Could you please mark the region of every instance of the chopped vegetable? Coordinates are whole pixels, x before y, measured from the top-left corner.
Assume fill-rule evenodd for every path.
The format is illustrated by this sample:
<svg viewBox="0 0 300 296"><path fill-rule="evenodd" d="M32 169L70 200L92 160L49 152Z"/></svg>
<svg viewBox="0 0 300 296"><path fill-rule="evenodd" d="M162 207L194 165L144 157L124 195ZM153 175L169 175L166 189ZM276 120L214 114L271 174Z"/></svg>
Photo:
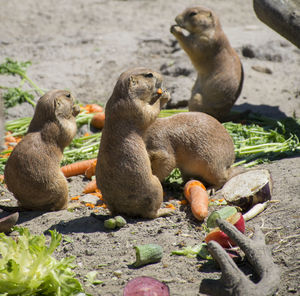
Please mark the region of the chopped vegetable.
<svg viewBox="0 0 300 296"><path fill-rule="evenodd" d="M117 223L115 219L113 218L111 218L104 221L104 227L108 229L115 229L117 225Z"/></svg>
<svg viewBox="0 0 300 296"><path fill-rule="evenodd" d="M265 201L267 202L257 204L253 207L247 212L243 215L245 221L251 220L253 218L265 210L269 204L269 201Z"/></svg>
<svg viewBox="0 0 300 296"><path fill-rule="evenodd" d="M195 218L201 221L202 221L207 217L208 213L208 195L206 191L206 189L202 183L196 180L191 180L185 184L184 191L184 195L191 205L191 209L193 214Z"/></svg>
<svg viewBox="0 0 300 296"><path fill-rule="evenodd" d="M129 281L126 285L123 292L123 296L170 296L170 292L168 286L159 281L158 280L151 277L141 276L142 277L137 277Z"/></svg>
<svg viewBox="0 0 300 296"><path fill-rule="evenodd" d="M115 229L116 227L120 228L125 226L127 223L125 219L121 216L116 216L116 217L108 219L104 221L104 227L110 229Z"/></svg>
<svg viewBox="0 0 300 296"><path fill-rule="evenodd" d="M226 219L235 214L236 212L237 214L237 210L235 207L231 206L225 206L220 209L215 211L210 214L207 220L207 227L212 228L213 228L217 227L216 220L219 219Z"/></svg>
<svg viewBox="0 0 300 296"><path fill-rule="evenodd" d="M81 108L85 110L89 113L93 113L102 112L104 111L103 107L97 104L88 104L82 107Z"/></svg>
<svg viewBox="0 0 300 296"><path fill-rule="evenodd" d="M116 226L120 228L125 226L127 223L125 219L121 216L116 216L115 218L116 222Z"/></svg>
<svg viewBox="0 0 300 296"><path fill-rule="evenodd" d="M62 236L55 231L50 231L51 235L51 240L48 247L45 243L46 239L44 235L37 236L33 235L25 228L14 228L21 234L16 241L12 238L0 233L0 295L20 295L24 296L41 295L59 295L64 296L71 295L75 295L80 292L83 292L83 288L78 280L74 278L75 274L72 270L73 266L70 264L75 258L69 257L64 258L59 261L51 256L54 251L60 244Z"/></svg>
<svg viewBox="0 0 300 296"><path fill-rule="evenodd" d="M162 247L156 244L147 244L145 245L139 245L134 247L136 251L136 260L134 264L132 264L136 267L140 267L143 266L147 264L159 262L162 258L163 254L163 250Z"/></svg>
<svg viewBox="0 0 300 296"><path fill-rule="evenodd" d="M96 278L98 274L98 272L96 271L92 271L88 273L87 273L85 277L86 281L91 285L98 285L102 283L104 282L100 280L98 280Z"/></svg>
<svg viewBox="0 0 300 296"><path fill-rule="evenodd" d="M209 232L205 238L205 242L207 243L212 240L216 241L217 242L224 248L229 248L236 245L228 236L228 235L223 232L217 227L218 228L214 228L210 233ZM245 222L242 214L238 212L238 213L235 214L226 219L229 222L235 226L240 232L244 233L245 229Z"/></svg>
<svg viewBox="0 0 300 296"><path fill-rule="evenodd" d="M162 94L163 92L161 88L160 87L157 91L157 94Z"/></svg>
<svg viewBox="0 0 300 296"><path fill-rule="evenodd" d="M96 180L93 180L89 182L85 187L83 191L83 193L89 193L96 192L96 191L98 188L96 182Z"/></svg>
<svg viewBox="0 0 300 296"><path fill-rule="evenodd" d="M265 169L260 169L258 170L251 170L233 177L224 185L221 192L228 204L230 204L238 206L244 210L248 210L253 206L258 203L264 202L271 199L272 189L272 181L271 176L269 171Z"/></svg>

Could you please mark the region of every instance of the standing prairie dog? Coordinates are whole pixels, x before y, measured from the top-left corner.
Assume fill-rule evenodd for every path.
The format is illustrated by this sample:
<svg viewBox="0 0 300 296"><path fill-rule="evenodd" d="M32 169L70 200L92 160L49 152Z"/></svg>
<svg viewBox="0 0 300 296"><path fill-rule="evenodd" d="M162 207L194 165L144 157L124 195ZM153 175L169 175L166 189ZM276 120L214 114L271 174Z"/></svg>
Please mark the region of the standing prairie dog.
<svg viewBox="0 0 300 296"><path fill-rule="evenodd" d="M189 111L197 111L204 112L222 121L228 120L227 118L230 110L241 93L243 82L243 69L239 58L236 52L231 46L221 26L218 18L213 11L203 7L193 7L185 10L175 18L176 25L171 26L171 32L178 41L183 50L187 53L198 74L194 85L189 103ZM182 28L189 32L188 36L183 33Z"/></svg>
<svg viewBox="0 0 300 296"><path fill-rule="evenodd" d="M106 105L105 113L106 115L104 128L103 128L96 169L96 179L98 188L100 188L105 202L112 215L123 214L134 217L153 218L166 214L170 209L160 209L163 199L163 190L160 182L158 178L152 174L151 165L143 138L148 127L154 122L158 115L162 106L168 101L170 96L167 91L162 91L162 76L158 73L148 69L142 68L133 68L121 74L115 86L112 94Z"/></svg>
<svg viewBox="0 0 300 296"><path fill-rule="evenodd" d="M46 210L50 211L64 209L67 207L68 199L68 187L66 179L60 169L60 163L62 159L64 148L70 144L76 133L77 129L75 118L80 110L79 106L74 104L74 99L69 91L59 90L53 90L48 92L38 100L33 118L29 126L28 131L24 138L19 142L12 152L5 167L5 182L9 190L12 192L22 208L29 210Z"/></svg>
<svg viewBox="0 0 300 296"><path fill-rule="evenodd" d="M234 163L235 157L233 141L227 131L220 122L211 116L201 112L189 112L178 114L164 118L158 118L147 130L145 137L146 146L148 151L152 167L153 174L156 175L161 182L169 175L174 168L179 168L184 176L191 176L199 178L204 182L216 189L220 188L226 181L241 170L229 167Z"/></svg>

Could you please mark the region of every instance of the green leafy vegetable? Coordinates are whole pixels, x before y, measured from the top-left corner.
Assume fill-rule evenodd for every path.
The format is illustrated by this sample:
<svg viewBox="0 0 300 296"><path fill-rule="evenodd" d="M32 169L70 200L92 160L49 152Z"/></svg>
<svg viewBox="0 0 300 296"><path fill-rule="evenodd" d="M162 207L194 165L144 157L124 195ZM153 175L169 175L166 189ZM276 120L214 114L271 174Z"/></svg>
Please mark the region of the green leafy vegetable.
<svg viewBox="0 0 300 296"><path fill-rule="evenodd" d="M8 88L6 94L5 92L3 96L4 104L5 108L9 108L22 103L27 102L34 106L36 105L34 101L34 96L26 91L24 91L19 88Z"/></svg>
<svg viewBox="0 0 300 296"><path fill-rule="evenodd" d="M96 271L92 271L88 273L87 272L85 279L86 277L86 281L91 285L97 285L103 283L103 281L99 280L96 279L98 272Z"/></svg>
<svg viewBox="0 0 300 296"><path fill-rule="evenodd" d="M20 235L16 241L11 237L6 236L4 233L0 233L0 295L15 296L20 295L24 296L51 295L65 296L70 295L75 295L78 293L83 292L83 288L78 280L74 278L73 266L71 264L74 259L73 257L64 258L59 261L51 256L60 243L63 236L55 231L50 231L51 235L51 240L48 247L45 243L46 239L44 235L37 236L31 235L27 228L16 228Z"/></svg>
<svg viewBox="0 0 300 296"><path fill-rule="evenodd" d="M173 255L185 256L189 258L194 258L198 256L199 256L204 259L212 259L212 258L209 252L208 253L207 244L205 243L201 243L203 244L192 246L188 246L180 250L176 250L171 252L172 256Z"/></svg>
<svg viewBox="0 0 300 296"><path fill-rule="evenodd" d="M26 71L28 67L28 66L32 65L30 61L22 62L15 61L9 58L6 58L4 63L0 64L0 74L11 75L19 75L21 79L28 82L35 90L39 95L43 95L44 91L39 88L27 75Z"/></svg>

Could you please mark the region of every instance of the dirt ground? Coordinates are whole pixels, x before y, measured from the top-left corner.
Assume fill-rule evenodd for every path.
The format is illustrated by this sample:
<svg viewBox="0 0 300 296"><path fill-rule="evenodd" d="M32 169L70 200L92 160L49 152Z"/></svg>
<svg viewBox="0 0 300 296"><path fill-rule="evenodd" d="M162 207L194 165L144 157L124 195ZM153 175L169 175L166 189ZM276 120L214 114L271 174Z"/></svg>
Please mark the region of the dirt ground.
<svg viewBox="0 0 300 296"><path fill-rule="evenodd" d="M70 89L81 103L94 102L105 103L109 97L119 74L132 66L145 66L164 73L166 88L170 90L173 102L189 98L196 74L186 54L182 51L169 31L176 15L188 6L195 5L208 6L215 10L232 45L239 53L244 67L245 75L244 87L234 109L240 111L249 109L274 118L290 116L300 117L300 50L259 21L256 17L252 7L252 1L228 0L195 1L165 0L130 0L126 1L108 0L66 0L62 1L48 0L0 0L0 62L9 57L20 61L31 60L32 64L27 73L43 89ZM172 256L170 252L183 246L199 244L204 238L200 223L193 219L189 207L177 207L174 216L154 220L128 219L128 225L117 231L109 231L104 228L103 221L108 213L104 210L95 216L91 216L92 210L82 207L73 211L63 211L48 213L21 213L18 224L29 228L32 233L39 234L49 229L56 229L71 239L65 239L57 253L58 257L76 255L76 273L81 282L89 271L98 270L98 279L103 280L103 284L96 286L86 286L86 291L94 295L121 295L125 284L129 279L143 275L154 277L168 284L172 296L189 296L200 295L199 288L202 278L220 278L220 272L214 267L205 265L200 259ZM261 166L271 170L274 186L272 199L281 201L271 205L265 212L246 224L248 234L256 223L261 225L275 261L281 269L281 283L277 295L300 295L300 289L300 230L299 198L300 192L300 157L292 157ZM164 248L164 254L162 262L135 269L131 265L135 259L134 245L156 242ZM6 120L33 115L33 108L26 104L6 110ZM69 178L70 196L79 195L87 181L80 177ZM17 85L14 77L0 76L0 85ZM14 197L2 187L3 192L0 200ZM255 66L259 66L264 71L257 71Z"/></svg>

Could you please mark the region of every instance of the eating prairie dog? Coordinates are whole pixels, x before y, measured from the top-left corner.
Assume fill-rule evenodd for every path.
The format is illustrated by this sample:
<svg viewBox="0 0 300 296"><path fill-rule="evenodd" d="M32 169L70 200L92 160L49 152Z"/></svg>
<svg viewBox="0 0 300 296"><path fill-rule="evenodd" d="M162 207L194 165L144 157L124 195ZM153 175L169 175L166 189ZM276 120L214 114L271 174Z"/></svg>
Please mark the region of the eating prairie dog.
<svg viewBox="0 0 300 296"><path fill-rule="evenodd" d="M60 168L64 148L69 145L76 134L77 128L75 118L80 110L79 106L74 104L74 99L69 91L59 90L53 90L48 92L38 100L32 120L29 126L27 134L24 137L17 145L12 152L5 167L4 177L8 188L13 194L18 201L20 206L27 210L45 210L49 211L65 209L68 203L68 184Z"/></svg>
<svg viewBox="0 0 300 296"><path fill-rule="evenodd" d="M211 186L216 189L220 188L228 180L234 175L239 173L241 169L231 168L235 158L234 145L231 137L222 124L210 115L200 112L187 112L178 114L164 118L158 118L147 130L145 137L146 145L152 167L153 174L156 175L161 182L168 176L174 168L179 168L182 173L183 177L196 177L206 184Z"/></svg>
<svg viewBox="0 0 300 296"><path fill-rule="evenodd" d="M154 122L158 115L162 106L168 101L170 96L167 91L161 91L162 85L162 75L149 69L141 68L133 68L121 74L114 88L113 92L106 105L105 111L106 117L101 139L96 168L96 182L102 193L105 202L112 215L123 214L133 217L154 218L168 213L171 209L160 209L163 200L163 191L162 186L158 178L152 174L151 165L143 138L148 127Z"/></svg>
<svg viewBox="0 0 300 296"><path fill-rule="evenodd" d="M175 18L177 24L172 26L170 30L189 57L197 72L197 78L193 87L191 97L189 101L189 111L197 111L204 112L216 118L220 121L224 121L229 119L229 113L232 107L241 93L243 82L243 69L239 58L236 52L231 46L222 28L219 20L215 13L209 9L198 6L189 8L185 10ZM187 36L183 33L182 28L188 32Z"/></svg>

